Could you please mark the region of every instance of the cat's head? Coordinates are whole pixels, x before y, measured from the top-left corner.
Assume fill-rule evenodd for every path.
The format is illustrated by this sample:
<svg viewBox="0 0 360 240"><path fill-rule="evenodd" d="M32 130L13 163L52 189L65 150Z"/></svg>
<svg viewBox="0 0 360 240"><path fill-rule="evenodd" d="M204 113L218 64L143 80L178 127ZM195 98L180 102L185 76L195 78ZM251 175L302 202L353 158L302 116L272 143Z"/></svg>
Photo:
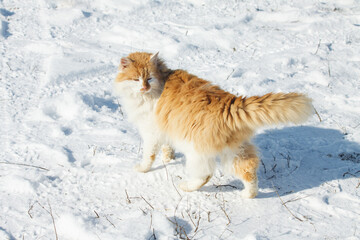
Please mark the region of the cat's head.
<svg viewBox="0 0 360 240"><path fill-rule="evenodd" d="M145 94L155 93L161 91L164 85L165 78L165 74L168 70L162 60L158 58L158 53L154 54L143 52L136 52L130 54L126 57L121 58L121 62L119 68L119 72L114 82L119 85L120 89L118 89L122 92Z"/></svg>

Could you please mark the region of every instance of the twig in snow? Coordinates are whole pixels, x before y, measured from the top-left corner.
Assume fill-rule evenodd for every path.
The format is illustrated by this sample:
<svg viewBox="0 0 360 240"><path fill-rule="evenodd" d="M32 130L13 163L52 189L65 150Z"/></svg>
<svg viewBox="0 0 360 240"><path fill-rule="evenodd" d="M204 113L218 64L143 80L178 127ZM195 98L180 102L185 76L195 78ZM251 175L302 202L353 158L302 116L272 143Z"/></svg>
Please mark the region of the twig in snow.
<svg viewBox="0 0 360 240"><path fill-rule="evenodd" d="M154 228L152 228L152 234L149 239L150 240L152 239L155 240L157 239L155 233Z"/></svg>
<svg viewBox="0 0 360 240"><path fill-rule="evenodd" d="M10 63L6 62L7 65L12 72L13 70L9 64Z"/></svg>
<svg viewBox="0 0 360 240"><path fill-rule="evenodd" d="M46 171L50 171L49 169L42 167L28 164L18 163L4 162L0 162L0 164L6 164L13 165L24 166L29 167L36 168Z"/></svg>
<svg viewBox="0 0 360 240"><path fill-rule="evenodd" d="M293 217L298 220L302 222L305 221L301 219L293 214L290 210L286 205L282 199L281 198L278 192L273 183L272 181L273 188L275 191L282 204Z"/></svg>
<svg viewBox="0 0 360 240"><path fill-rule="evenodd" d="M276 163L272 168L271 171L275 172L275 169L277 165Z"/></svg>
<svg viewBox="0 0 360 240"><path fill-rule="evenodd" d="M267 171L266 172L266 167L263 161L261 160L263 159L260 159L261 163L262 164L264 169L264 171L265 175Z"/></svg>
<svg viewBox="0 0 360 240"><path fill-rule="evenodd" d="M99 214L94 210L95 215L96 213L96 218L100 218Z"/></svg>
<svg viewBox="0 0 360 240"><path fill-rule="evenodd" d="M167 182L169 179L169 177L167 168L165 162L162 160L163 165L165 169L167 178Z"/></svg>
<svg viewBox="0 0 360 240"><path fill-rule="evenodd" d="M187 210L186 212L190 220L196 229L196 226L191 216Z"/></svg>
<svg viewBox="0 0 360 240"><path fill-rule="evenodd" d="M228 221L227 226L231 223L231 221L227 213L223 207L221 205L220 207L221 209L224 213Z"/></svg>
<svg viewBox="0 0 360 240"><path fill-rule="evenodd" d="M222 187L230 187L236 189L237 189L237 187L229 184L219 185L215 185L215 184L213 185L217 188Z"/></svg>
<svg viewBox="0 0 360 240"><path fill-rule="evenodd" d="M50 204L48 200L48 202L49 210L48 210L41 204L39 203L41 202L36 201L36 203L38 203L45 211L49 213L52 219L52 221L54 229L55 235L55 239L58 240L57 230L56 227L54 217L52 211L51 205Z"/></svg>
<svg viewBox="0 0 360 240"><path fill-rule="evenodd" d="M328 74L330 78L331 76L331 72L330 65L330 61L329 60L327 61L328 65Z"/></svg>
<svg viewBox="0 0 360 240"><path fill-rule="evenodd" d="M199 226L201 218L200 211L199 209L198 219L195 230L193 231L196 233L197 233ZM194 234L193 238L195 236Z"/></svg>
<svg viewBox="0 0 360 240"><path fill-rule="evenodd" d="M318 117L320 122L322 122L322 120L319 114L314 106L313 107L315 112Z"/></svg>
<svg viewBox="0 0 360 240"><path fill-rule="evenodd" d="M317 46L316 52L313 54L316 55L319 49L321 43L321 39L319 39L319 42Z"/></svg>
<svg viewBox="0 0 360 240"><path fill-rule="evenodd" d="M295 202L295 201L309 197L311 195L306 195L306 196L295 198L288 200L285 202L283 203L285 204L291 202Z"/></svg>
<svg viewBox="0 0 360 240"><path fill-rule="evenodd" d="M287 156L284 155L286 154L281 153L279 154L287 160L287 167L290 168L290 162L291 158L289 152Z"/></svg>
<svg viewBox="0 0 360 240"><path fill-rule="evenodd" d="M97 148L97 146L95 146L93 150L93 156L95 156Z"/></svg>
<svg viewBox="0 0 360 240"><path fill-rule="evenodd" d="M106 215L105 216L106 220L115 228L117 227L110 221Z"/></svg>
<svg viewBox="0 0 360 240"><path fill-rule="evenodd" d="M208 222L212 222L210 220L210 216L211 212L209 211L207 212L208 218Z"/></svg>
<svg viewBox="0 0 360 240"><path fill-rule="evenodd" d="M226 79L227 80L230 78L233 73L234 73L235 69L233 69L231 73L230 73Z"/></svg>
<svg viewBox="0 0 360 240"><path fill-rule="evenodd" d="M219 237L220 240L222 236L225 232L226 231L228 231L232 233L234 232L228 229L227 227L221 234Z"/></svg>
<svg viewBox="0 0 360 240"><path fill-rule="evenodd" d="M33 208L36 202L35 203L31 205L28 211L28 216L29 214L30 218L33 218L30 212Z"/></svg>
<svg viewBox="0 0 360 240"><path fill-rule="evenodd" d="M343 175L344 178L346 175L350 175L354 177L358 177L357 176L349 172L345 172Z"/></svg>
<svg viewBox="0 0 360 240"><path fill-rule="evenodd" d="M123 112L120 104L118 100L117 101L119 108L121 116L124 117L123 114Z"/></svg>
<svg viewBox="0 0 360 240"><path fill-rule="evenodd" d="M171 176L172 184L174 187L179 196L182 198L182 196L176 187L173 181L173 179Z"/></svg>
<svg viewBox="0 0 360 240"><path fill-rule="evenodd" d="M154 210L154 208L144 197L140 195L141 198Z"/></svg>
<svg viewBox="0 0 360 240"><path fill-rule="evenodd" d="M127 203L130 204L131 202L130 198L129 198L126 188L125 191L127 199Z"/></svg>

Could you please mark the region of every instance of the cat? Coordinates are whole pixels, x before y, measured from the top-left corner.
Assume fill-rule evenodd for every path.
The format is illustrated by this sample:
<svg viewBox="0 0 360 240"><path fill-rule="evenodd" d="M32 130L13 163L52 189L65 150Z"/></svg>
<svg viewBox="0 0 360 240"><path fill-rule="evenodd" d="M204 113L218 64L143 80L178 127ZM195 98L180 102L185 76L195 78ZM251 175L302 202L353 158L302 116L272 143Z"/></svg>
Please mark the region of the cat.
<svg viewBox="0 0 360 240"><path fill-rule="evenodd" d="M311 99L301 93L269 93L263 96L244 97L231 94L205 80L182 70L172 70L167 67L162 59L156 54L141 52L135 52L121 59L120 70L115 80L115 93L121 97L123 106L129 120L137 127L144 142L142 163L136 165L135 169L140 172L145 172L149 171L161 147L163 163L169 162L173 157L173 148L183 153L186 158L186 170L189 178L178 186L184 191L193 191L197 190L207 183L213 175L216 165L215 157L220 157L224 171L239 177L245 186L240 195L245 198L254 198L258 193L258 185L257 170L259 163L256 148L250 140L256 129L262 126L289 122L297 124L305 121L314 112Z"/></svg>

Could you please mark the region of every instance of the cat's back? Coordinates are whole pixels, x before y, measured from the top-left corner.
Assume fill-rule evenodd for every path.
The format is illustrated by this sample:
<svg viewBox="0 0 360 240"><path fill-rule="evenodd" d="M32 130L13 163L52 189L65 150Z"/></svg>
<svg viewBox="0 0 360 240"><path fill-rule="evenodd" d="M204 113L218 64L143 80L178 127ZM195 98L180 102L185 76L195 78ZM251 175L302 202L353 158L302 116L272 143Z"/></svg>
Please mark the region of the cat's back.
<svg viewBox="0 0 360 240"><path fill-rule="evenodd" d="M183 70L175 70L167 79L162 93L158 101L156 108L156 116L159 126L168 134L177 139L184 139L199 142L196 138L218 138L220 133L220 126L224 126L223 117L224 109L229 108L236 96L225 91L207 81L189 73Z"/></svg>

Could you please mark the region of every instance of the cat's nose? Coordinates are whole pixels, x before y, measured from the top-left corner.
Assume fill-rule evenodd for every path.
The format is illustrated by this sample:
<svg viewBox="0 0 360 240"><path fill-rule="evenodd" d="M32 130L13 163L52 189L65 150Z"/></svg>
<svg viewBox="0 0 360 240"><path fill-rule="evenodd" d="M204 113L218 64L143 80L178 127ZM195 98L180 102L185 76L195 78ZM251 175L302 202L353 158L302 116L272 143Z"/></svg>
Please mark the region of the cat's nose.
<svg viewBox="0 0 360 240"><path fill-rule="evenodd" d="M148 92L146 91L150 90L151 86L149 85L145 85L147 86L143 86L140 90L142 92Z"/></svg>

